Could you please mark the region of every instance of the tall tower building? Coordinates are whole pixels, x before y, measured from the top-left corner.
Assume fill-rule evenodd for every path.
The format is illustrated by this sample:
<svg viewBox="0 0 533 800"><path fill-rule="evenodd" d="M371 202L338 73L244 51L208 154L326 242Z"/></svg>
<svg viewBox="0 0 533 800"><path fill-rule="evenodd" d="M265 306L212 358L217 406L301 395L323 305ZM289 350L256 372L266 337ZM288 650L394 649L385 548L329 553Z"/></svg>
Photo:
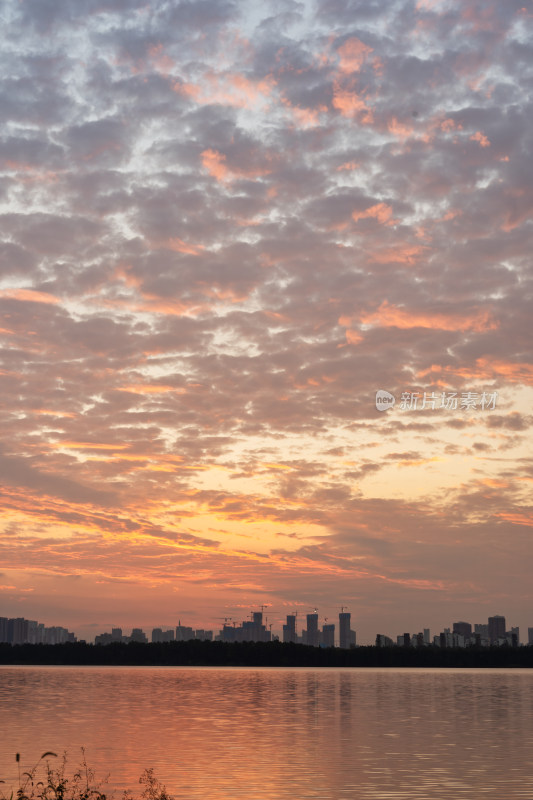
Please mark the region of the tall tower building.
<svg viewBox="0 0 533 800"><path fill-rule="evenodd" d="M488 618L488 633L490 644L495 644L499 638L505 638L506 628L506 624L505 617L498 615Z"/></svg>
<svg viewBox="0 0 533 800"><path fill-rule="evenodd" d="M322 647L334 647L335 633L335 624L324 624L322 630Z"/></svg>
<svg viewBox="0 0 533 800"><path fill-rule="evenodd" d="M318 613L307 614L307 645L317 647L319 646L318 623Z"/></svg>
<svg viewBox="0 0 533 800"><path fill-rule="evenodd" d="M283 625L283 643L296 643L296 615L287 615L287 620L285 625Z"/></svg>
<svg viewBox="0 0 533 800"><path fill-rule="evenodd" d="M350 636L351 614L348 612L340 612L339 615L339 647L345 649L350 649Z"/></svg>
<svg viewBox="0 0 533 800"><path fill-rule="evenodd" d="M453 622L453 633L461 635L465 637L470 637L472 634L472 624L465 622L462 621L458 622Z"/></svg>

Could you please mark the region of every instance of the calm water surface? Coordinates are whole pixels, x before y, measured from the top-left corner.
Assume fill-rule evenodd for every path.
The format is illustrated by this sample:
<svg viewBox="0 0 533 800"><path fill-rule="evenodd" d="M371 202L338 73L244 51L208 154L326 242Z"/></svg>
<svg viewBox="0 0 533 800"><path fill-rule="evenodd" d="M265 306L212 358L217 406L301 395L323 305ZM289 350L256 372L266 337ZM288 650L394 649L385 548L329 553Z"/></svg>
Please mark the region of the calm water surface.
<svg viewBox="0 0 533 800"><path fill-rule="evenodd" d="M149 766L175 797L193 800L304 800L308 798L370 800L489 798L497 800L533 799L533 670L359 670L48 667L0 667L0 778L7 780L3 790L15 784L14 752L20 752L23 769L30 768L44 751L67 752L69 767L78 767L82 745L86 748L87 760L100 778L110 774L108 789L139 791L138 777Z"/></svg>

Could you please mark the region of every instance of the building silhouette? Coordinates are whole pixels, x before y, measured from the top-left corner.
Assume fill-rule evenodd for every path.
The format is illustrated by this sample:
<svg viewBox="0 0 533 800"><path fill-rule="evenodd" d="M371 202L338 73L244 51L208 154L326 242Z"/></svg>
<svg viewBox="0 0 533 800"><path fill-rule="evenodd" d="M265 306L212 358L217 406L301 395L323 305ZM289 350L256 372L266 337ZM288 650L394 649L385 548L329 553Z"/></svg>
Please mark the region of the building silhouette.
<svg viewBox="0 0 533 800"><path fill-rule="evenodd" d="M472 625L469 623L460 621L462 622L453 622L453 633L456 634L461 635L465 637L470 637L472 634Z"/></svg>
<svg viewBox="0 0 533 800"><path fill-rule="evenodd" d="M286 619L286 623L283 627L283 643L297 643L296 622L296 615L287 615Z"/></svg>
<svg viewBox="0 0 533 800"><path fill-rule="evenodd" d="M311 614L307 614L307 633L306 644L310 646L319 647L318 615L318 613L313 613Z"/></svg>
<svg viewBox="0 0 533 800"><path fill-rule="evenodd" d="M44 624L34 620L28 620L24 618L14 618L0 617L0 643L5 643L13 645L32 644L59 644L76 641L75 635L62 626L54 626L46 627Z"/></svg>
<svg viewBox="0 0 533 800"><path fill-rule="evenodd" d="M506 618L500 615L496 615L488 618L488 637L491 645L498 643L498 639L505 639L506 635Z"/></svg>
<svg viewBox="0 0 533 800"><path fill-rule="evenodd" d="M322 629L321 642L321 646L326 647L335 647L335 624L324 624Z"/></svg>
<svg viewBox="0 0 533 800"><path fill-rule="evenodd" d="M351 629L351 613L342 611L339 614L339 647L345 649L356 647L356 632Z"/></svg>

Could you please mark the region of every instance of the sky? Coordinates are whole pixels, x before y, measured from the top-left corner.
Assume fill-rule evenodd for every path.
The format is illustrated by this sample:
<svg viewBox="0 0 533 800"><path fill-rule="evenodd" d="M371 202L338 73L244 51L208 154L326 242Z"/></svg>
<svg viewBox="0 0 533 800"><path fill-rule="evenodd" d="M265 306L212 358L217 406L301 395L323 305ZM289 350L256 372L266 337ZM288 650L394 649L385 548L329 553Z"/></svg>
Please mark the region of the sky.
<svg viewBox="0 0 533 800"><path fill-rule="evenodd" d="M531 625L533 359L531 352L533 161L533 5L523 0L159 0L0 0L2 27L0 106L0 416L0 616L18 616L67 627L88 640L113 626L220 628L224 617L238 622L262 607L275 632L289 613L318 611L320 624L348 608L360 643L429 626L433 634L459 620L482 624L494 613L521 627L522 641Z"/></svg>

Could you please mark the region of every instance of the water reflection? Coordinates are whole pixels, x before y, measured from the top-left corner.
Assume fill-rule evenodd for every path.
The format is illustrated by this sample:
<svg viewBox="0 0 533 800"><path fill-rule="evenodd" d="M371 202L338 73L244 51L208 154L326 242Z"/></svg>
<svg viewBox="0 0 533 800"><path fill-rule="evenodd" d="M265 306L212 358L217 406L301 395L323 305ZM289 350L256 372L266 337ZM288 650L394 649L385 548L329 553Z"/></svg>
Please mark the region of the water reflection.
<svg viewBox="0 0 533 800"><path fill-rule="evenodd" d="M495 798L533 798L533 779L529 765L533 733L533 676L529 671L377 670L334 670L130 668L4 667L0 669L0 704L4 736L0 745L0 777L13 779L14 752L21 752L27 768L46 750L67 751L73 767L77 765L80 746L86 747L88 760L100 776L110 773L113 788L134 790L142 770L150 766L172 794L185 798L275 800L316 798L369 800L433 798Z"/></svg>

